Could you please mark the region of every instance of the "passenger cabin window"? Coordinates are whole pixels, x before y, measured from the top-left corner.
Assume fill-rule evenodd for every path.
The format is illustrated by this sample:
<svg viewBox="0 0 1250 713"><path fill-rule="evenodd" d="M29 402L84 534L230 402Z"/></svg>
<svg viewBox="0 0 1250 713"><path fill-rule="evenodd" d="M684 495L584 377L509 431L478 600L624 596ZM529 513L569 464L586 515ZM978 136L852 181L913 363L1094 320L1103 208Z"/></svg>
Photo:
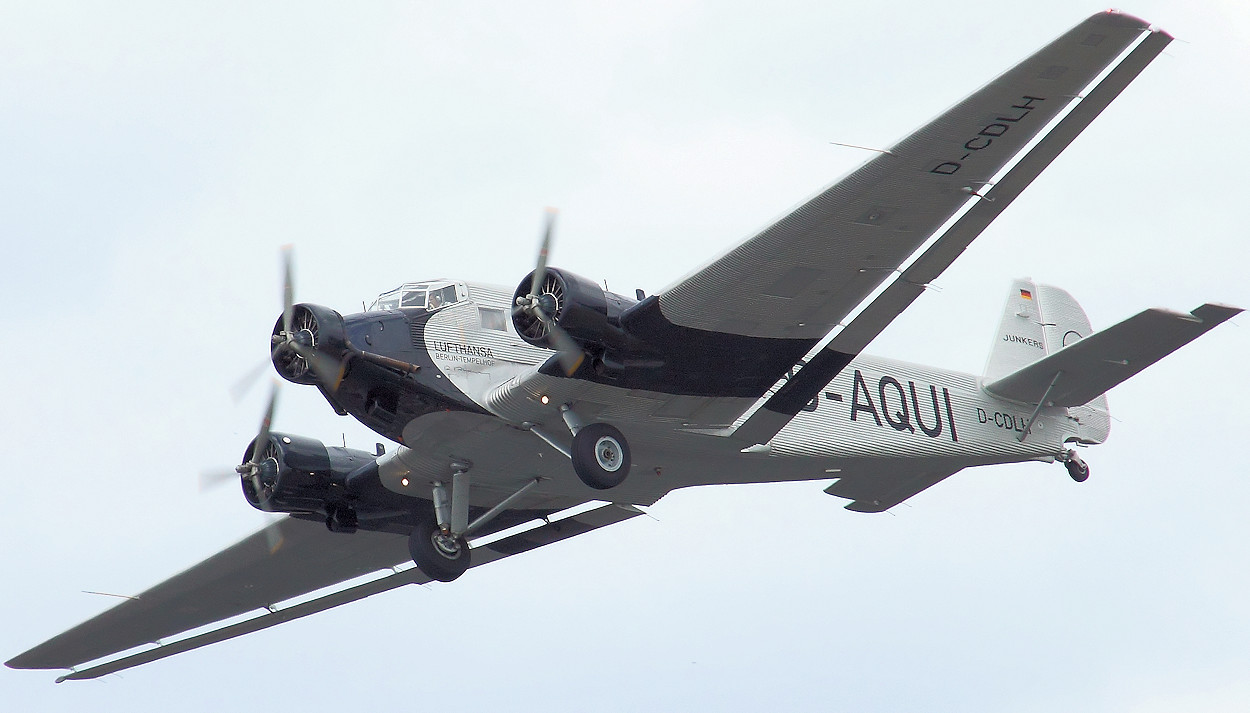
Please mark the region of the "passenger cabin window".
<svg viewBox="0 0 1250 713"><path fill-rule="evenodd" d="M506 315L505 310L479 307L479 315L482 328L500 331L507 331Z"/></svg>

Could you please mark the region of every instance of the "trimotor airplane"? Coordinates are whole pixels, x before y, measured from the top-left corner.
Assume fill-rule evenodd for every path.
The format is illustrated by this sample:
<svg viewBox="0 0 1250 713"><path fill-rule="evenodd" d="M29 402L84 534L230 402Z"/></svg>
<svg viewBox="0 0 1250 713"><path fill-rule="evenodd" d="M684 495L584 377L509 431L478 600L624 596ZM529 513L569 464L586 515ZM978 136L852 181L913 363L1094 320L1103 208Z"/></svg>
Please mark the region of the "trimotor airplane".
<svg viewBox="0 0 1250 713"><path fill-rule="evenodd" d="M1106 12L1092 16L771 225L654 296L614 294L591 280L546 265L555 215L549 212L536 268L514 289L447 278L408 283L382 295L358 315L294 301L288 252L283 309L270 338L270 360L284 380L317 387L332 407L399 445L365 452L270 430L275 398L236 471L246 500L258 510L289 515L203 562L6 662L11 668L70 668L59 680L92 678L258 630L408 584L455 580L468 569L631 518L674 489L708 484L835 480L825 491L859 512L881 513L967 467L1034 460L1061 463L1074 480L1085 481L1090 470L1072 446L1105 442L1111 425L1105 392L1242 310L1208 303L1186 313L1152 308L1096 333L1076 300L1062 289L1024 279L1012 283L985 372L978 376L869 356L861 353L1171 41L1171 36L1128 14ZM294 598L379 571L373 579L290 605ZM178 639L179 635L251 612L257 615Z"/></svg>

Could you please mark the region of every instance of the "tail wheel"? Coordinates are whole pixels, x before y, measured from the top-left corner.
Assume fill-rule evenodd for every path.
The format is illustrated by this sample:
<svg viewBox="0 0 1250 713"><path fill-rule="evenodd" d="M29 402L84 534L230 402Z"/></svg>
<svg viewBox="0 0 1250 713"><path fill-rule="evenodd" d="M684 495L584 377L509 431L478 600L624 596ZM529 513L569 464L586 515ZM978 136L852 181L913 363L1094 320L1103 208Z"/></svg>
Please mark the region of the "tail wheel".
<svg viewBox="0 0 1250 713"><path fill-rule="evenodd" d="M631 456L627 441L618 429L605 423L594 423L581 428L574 437L572 447L572 461L574 469L579 478L589 487L600 490L606 490L620 485L628 475L631 464Z"/></svg>
<svg viewBox="0 0 1250 713"><path fill-rule="evenodd" d="M1073 459L1065 463L1065 467L1073 480L1077 482L1084 482L1089 478L1090 472L1089 465L1078 459Z"/></svg>
<svg viewBox="0 0 1250 713"><path fill-rule="evenodd" d="M426 575L437 581L449 582L455 580L469 568L471 555L467 541L462 537L455 537L442 531L432 518L423 518L415 527L409 538L409 552L416 566Z"/></svg>

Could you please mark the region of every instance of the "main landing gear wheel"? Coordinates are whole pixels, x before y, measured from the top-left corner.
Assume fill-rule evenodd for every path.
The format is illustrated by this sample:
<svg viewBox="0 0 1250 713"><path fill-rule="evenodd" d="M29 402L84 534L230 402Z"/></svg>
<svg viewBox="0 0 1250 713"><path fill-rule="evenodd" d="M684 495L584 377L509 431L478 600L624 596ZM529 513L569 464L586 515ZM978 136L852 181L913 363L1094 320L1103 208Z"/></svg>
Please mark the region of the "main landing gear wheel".
<svg viewBox="0 0 1250 713"><path fill-rule="evenodd" d="M447 582L455 580L470 567L470 549L464 537L455 537L442 531L432 519L422 519L415 527L409 538L409 550L414 563L424 574L438 581Z"/></svg>
<svg viewBox="0 0 1250 713"><path fill-rule="evenodd" d="M1064 465L1068 473L1073 480L1077 482L1084 482L1089 478L1090 472L1089 466L1073 451L1069 450Z"/></svg>
<svg viewBox="0 0 1250 713"><path fill-rule="evenodd" d="M631 463L628 443L619 430L610 425L602 423L595 423L580 428L573 439L571 456L574 470L580 479L589 487L600 490L606 490L620 485L628 474Z"/></svg>

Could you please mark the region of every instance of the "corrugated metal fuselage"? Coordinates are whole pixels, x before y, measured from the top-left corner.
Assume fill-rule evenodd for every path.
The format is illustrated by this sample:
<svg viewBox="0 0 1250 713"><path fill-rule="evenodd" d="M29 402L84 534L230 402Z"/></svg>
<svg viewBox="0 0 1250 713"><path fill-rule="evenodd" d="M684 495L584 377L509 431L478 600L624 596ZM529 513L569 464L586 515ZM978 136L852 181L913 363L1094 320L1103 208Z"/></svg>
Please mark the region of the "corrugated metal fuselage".
<svg viewBox="0 0 1250 713"><path fill-rule="evenodd" d="M433 312L404 310L403 354L423 364L422 374L409 380L410 402L427 406L396 417L384 409L384 429L362 417L365 424L406 445L380 462L385 487L422 498L429 494L399 483L413 475L435 477L455 455L457 438L466 431L489 429L497 460L479 455L474 466L476 500L489 503L515 484L539 475L545 479L531 497L535 501L603 499L649 505L670 490L693 485L831 479L853 473L862 475L1054 458L1079 428L1066 409L1043 409L1023 443L1020 439L1033 408L1000 400L985 392L973 375L868 356L854 359L768 444L754 446L732 438L732 429L755 400L682 396L635 390L535 374L535 367L552 357L553 352L526 344L512 329L509 306L511 289L469 283L467 299ZM634 453L634 468L625 483L607 492L590 490L576 478L568 461L522 426L534 423L567 436L558 406L570 402L585 419L613 423L627 435ZM395 326L380 328L380 320L400 318L397 311L347 316L352 342L372 336L371 349L382 350L382 333L399 331ZM464 411L459 421L449 421L448 411ZM353 414L372 400L363 395Z"/></svg>

